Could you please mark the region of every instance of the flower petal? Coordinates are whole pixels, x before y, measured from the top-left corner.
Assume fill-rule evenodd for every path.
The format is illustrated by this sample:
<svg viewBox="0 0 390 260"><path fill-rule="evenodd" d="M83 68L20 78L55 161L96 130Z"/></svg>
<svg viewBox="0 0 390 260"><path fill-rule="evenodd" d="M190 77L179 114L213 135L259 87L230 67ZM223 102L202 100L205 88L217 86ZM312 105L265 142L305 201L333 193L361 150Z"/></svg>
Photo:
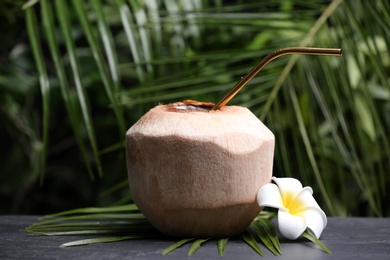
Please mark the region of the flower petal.
<svg viewBox="0 0 390 260"><path fill-rule="evenodd" d="M312 207L305 209L301 215L305 220L307 228L310 229L317 238L318 240L322 233L327 224L327 218L325 214L320 208L315 207Z"/></svg>
<svg viewBox="0 0 390 260"><path fill-rule="evenodd" d="M257 201L260 207L264 207L266 206L281 209L285 209L279 188L275 184L269 183L267 183L260 188L257 194Z"/></svg>
<svg viewBox="0 0 390 260"><path fill-rule="evenodd" d="M279 178L273 177L272 180L276 183L280 190L281 195L283 199L284 200L288 193L289 198L290 197L294 197L301 191L303 187L300 181L294 178Z"/></svg>
<svg viewBox="0 0 390 260"><path fill-rule="evenodd" d="M306 223L304 218L302 217L292 215L282 210L279 210L278 215L278 220L279 230L280 232L285 238L293 240L297 239L306 229Z"/></svg>

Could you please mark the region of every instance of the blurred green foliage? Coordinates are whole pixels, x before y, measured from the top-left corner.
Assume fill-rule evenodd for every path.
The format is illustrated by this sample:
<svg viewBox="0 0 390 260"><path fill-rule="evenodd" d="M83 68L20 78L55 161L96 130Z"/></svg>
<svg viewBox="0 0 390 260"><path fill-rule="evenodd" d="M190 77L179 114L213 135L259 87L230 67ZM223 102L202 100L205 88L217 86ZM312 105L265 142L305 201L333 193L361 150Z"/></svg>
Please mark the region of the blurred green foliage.
<svg viewBox="0 0 390 260"><path fill-rule="evenodd" d="M390 155L390 55L390 6L388 1L302 1L296 0L274 1L193 1L153 0L147 1L101 0L41 1L0 1L0 119L1 128L0 213L49 213L78 207L111 205L129 201L124 148L124 132L146 112L160 102L166 103L186 99L216 102L265 55L276 49L291 46L343 47L343 57L289 56L273 61L229 103L248 107L274 132L276 139L274 174L279 177L292 176L313 187L317 199L326 212L331 215L388 216Z"/></svg>

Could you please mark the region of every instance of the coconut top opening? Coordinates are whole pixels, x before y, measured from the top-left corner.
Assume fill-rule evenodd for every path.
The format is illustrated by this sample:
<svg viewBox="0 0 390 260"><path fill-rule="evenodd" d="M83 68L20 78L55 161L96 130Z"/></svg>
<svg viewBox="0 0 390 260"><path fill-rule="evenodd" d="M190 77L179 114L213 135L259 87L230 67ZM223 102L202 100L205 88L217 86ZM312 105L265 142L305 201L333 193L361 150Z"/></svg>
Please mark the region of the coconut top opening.
<svg viewBox="0 0 390 260"><path fill-rule="evenodd" d="M170 104L166 105L167 111L172 112L209 112L210 110L215 104L210 102L201 102L193 100L185 100L181 102L177 102Z"/></svg>

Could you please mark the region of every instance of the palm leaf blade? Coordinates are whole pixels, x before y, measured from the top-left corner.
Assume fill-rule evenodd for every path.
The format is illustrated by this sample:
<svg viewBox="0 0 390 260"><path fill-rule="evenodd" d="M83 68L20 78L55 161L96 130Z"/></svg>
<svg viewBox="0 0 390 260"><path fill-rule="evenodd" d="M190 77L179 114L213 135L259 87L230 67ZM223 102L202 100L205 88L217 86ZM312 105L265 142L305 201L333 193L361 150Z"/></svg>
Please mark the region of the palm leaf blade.
<svg viewBox="0 0 390 260"><path fill-rule="evenodd" d="M307 229L302 235L306 238L308 239L317 245L325 252L329 254L332 254L330 250L322 243L321 243L311 231Z"/></svg>
<svg viewBox="0 0 390 260"><path fill-rule="evenodd" d="M193 240L195 240L195 238L191 238L187 239L183 239L171 245L165 249L162 253L162 255L165 255L175 250L185 244Z"/></svg>
<svg viewBox="0 0 390 260"><path fill-rule="evenodd" d="M229 238L226 238L222 239L218 239L217 246L218 244L218 252L221 257L225 254L226 249L228 242Z"/></svg>
<svg viewBox="0 0 390 260"><path fill-rule="evenodd" d="M108 243L121 241L125 240L140 239L145 238L141 236L118 236L116 237L107 237L95 238L79 240L66 243L65 243L59 246L62 247L67 247L78 246L94 244L99 243Z"/></svg>
<svg viewBox="0 0 390 260"><path fill-rule="evenodd" d="M43 55L39 41L39 34L37 30L37 21L34 10L32 8L28 8L26 12L27 20L26 18L28 32L32 47L33 54L38 68L41 91L43 102L43 145L41 151L39 163L39 167L40 183L42 186L45 171L47 148L48 144L49 130L49 103L50 99L49 80L46 72Z"/></svg>
<svg viewBox="0 0 390 260"><path fill-rule="evenodd" d="M200 247L201 245L210 239L211 238L206 238L208 239L197 239L191 246L189 250L187 255L190 256L194 254Z"/></svg>
<svg viewBox="0 0 390 260"><path fill-rule="evenodd" d="M92 124L91 114L88 107L88 99L83 86L78 63L77 60L73 40L71 34L71 30L69 26L70 25L68 9L67 5L62 1L55 1L55 7L59 21L65 41L70 60L72 70L77 91L82 113L89 138L97 166L97 169L99 176L102 176L102 167L100 157L99 157L97 145L94 128Z"/></svg>
<svg viewBox="0 0 390 260"><path fill-rule="evenodd" d="M263 254L257 242L253 236L249 231L245 231L241 236L244 241L257 253L261 256L263 256Z"/></svg>

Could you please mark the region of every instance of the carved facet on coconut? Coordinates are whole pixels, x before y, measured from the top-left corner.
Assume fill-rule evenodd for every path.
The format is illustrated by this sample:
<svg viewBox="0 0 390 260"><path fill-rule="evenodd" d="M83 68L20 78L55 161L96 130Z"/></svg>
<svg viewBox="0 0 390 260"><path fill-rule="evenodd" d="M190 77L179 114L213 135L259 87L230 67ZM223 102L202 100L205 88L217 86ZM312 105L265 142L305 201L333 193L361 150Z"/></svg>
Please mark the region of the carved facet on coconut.
<svg viewBox="0 0 390 260"><path fill-rule="evenodd" d="M246 108L235 106L226 106L212 112L206 107L214 105L192 101L187 101L154 107L129 129L126 135L126 145L128 174L132 198L146 218L159 230L168 236L183 237L223 237L236 235L244 231L261 210L256 201L256 196L260 187L271 181L274 152L274 135L261 121Z"/></svg>

